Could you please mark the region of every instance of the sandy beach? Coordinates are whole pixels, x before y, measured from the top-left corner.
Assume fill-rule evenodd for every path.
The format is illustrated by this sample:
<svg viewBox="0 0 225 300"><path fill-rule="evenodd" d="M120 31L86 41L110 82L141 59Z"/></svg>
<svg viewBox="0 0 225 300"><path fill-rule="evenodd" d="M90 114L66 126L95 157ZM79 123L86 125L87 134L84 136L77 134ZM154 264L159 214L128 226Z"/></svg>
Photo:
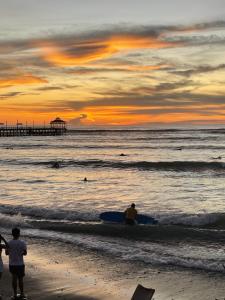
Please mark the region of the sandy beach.
<svg viewBox="0 0 225 300"><path fill-rule="evenodd" d="M53 248L53 245L48 245L44 243L41 244L30 240L29 243L29 253L26 259L26 276L24 281L25 283L25 292L29 299L79 299L83 300L100 299L107 299L108 294L96 283L96 278L86 272L87 264L85 264L83 270L78 265L70 264L68 253L66 254L64 260L64 253L58 252L59 248ZM4 299L9 299L12 294L11 287L11 277L8 271L7 264L7 257L4 257L5 267L4 274L1 283L1 293ZM78 261L77 257L74 261Z"/></svg>
<svg viewBox="0 0 225 300"><path fill-rule="evenodd" d="M25 291L29 299L41 299L46 300L51 299L108 300L131 299L133 293L138 283L148 287L156 288L156 292L153 298L154 300L178 299L223 300L225 294L224 275L197 271L194 273L189 270L177 270L170 268L160 269L152 268L139 264L132 266L125 262L122 262L118 259L112 259L96 252L89 252L76 249L70 245L66 245L56 242L47 242L42 240L28 239L29 253L26 259ZM11 279L7 267L7 257L3 256L5 267L4 275L1 284L1 293L4 299L9 299L12 294L11 289Z"/></svg>

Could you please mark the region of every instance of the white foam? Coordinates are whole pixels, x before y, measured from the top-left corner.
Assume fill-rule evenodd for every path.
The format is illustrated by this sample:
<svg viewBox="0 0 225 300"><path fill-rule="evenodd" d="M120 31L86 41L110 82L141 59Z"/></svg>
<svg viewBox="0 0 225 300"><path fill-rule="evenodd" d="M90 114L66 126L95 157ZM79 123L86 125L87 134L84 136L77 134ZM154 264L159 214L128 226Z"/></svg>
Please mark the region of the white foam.
<svg viewBox="0 0 225 300"><path fill-rule="evenodd" d="M28 226L26 222L24 217L19 213L15 215L7 215L0 213L0 226L5 227L10 227L10 228L14 226L26 227Z"/></svg>
<svg viewBox="0 0 225 300"><path fill-rule="evenodd" d="M215 246L211 245L207 246L184 244L181 245L177 243L173 244L148 243L139 241L135 242L124 239L103 237L86 235L76 234L59 234L55 232L29 229L22 232L34 237L39 237L73 244L79 247L94 251L99 251L103 253L117 258L126 261L134 262L137 261L152 265L160 265L182 267L186 268L220 272L224 272L225 256L225 250L220 248L215 250Z"/></svg>
<svg viewBox="0 0 225 300"><path fill-rule="evenodd" d="M224 214L220 213L208 213L204 214L174 214L158 216L159 222L159 223L163 225L166 224L182 225L197 226L201 226L214 223L217 221L221 218L225 216Z"/></svg>

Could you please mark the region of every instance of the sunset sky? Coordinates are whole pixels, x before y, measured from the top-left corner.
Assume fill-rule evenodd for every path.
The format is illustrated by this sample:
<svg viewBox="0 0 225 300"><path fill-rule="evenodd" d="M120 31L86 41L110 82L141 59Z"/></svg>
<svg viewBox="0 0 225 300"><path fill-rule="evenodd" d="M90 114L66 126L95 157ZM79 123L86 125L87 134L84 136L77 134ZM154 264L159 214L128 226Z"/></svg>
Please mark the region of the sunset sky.
<svg viewBox="0 0 225 300"><path fill-rule="evenodd" d="M1 103L0 122L16 123L16 121L40 124L47 122L58 116L68 121L71 126L147 126L153 124L201 125L210 124L225 124L225 0L113 0L0 0L0 97Z"/></svg>

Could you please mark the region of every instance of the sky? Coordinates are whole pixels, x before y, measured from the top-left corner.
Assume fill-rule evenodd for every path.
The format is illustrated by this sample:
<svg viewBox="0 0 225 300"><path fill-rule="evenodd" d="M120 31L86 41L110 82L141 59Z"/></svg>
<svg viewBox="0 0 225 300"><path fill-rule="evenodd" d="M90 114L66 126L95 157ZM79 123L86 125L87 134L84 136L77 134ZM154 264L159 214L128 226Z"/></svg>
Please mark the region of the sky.
<svg viewBox="0 0 225 300"><path fill-rule="evenodd" d="M150 126L154 124L169 125L210 125L225 124L225 0L219 0L116 0L112 1L101 0L0 0L0 122L14 124L18 121L29 124L42 124L50 121L56 117L61 117L73 127L110 126Z"/></svg>

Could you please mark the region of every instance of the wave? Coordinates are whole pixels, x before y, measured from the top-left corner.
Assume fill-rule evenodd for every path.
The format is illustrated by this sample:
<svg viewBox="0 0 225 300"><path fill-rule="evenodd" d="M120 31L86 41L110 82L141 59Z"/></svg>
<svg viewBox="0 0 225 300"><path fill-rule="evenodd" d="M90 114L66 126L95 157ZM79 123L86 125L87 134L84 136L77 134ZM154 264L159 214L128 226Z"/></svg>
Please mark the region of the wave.
<svg viewBox="0 0 225 300"><path fill-rule="evenodd" d="M42 161L9 159L7 160L0 160L0 163L5 163L17 165L31 165L53 167L56 161L59 163L59 167L79 167L102 168L107 168L128 169L149 170L172 171L189 171L193 172L206 171L225 171L225 162L211 161L158 161L154 162L148 161L120 161L122 160L114 161L110 161L98 159L82 160L50 160Z"/></svg>
<svg viewBox="0 0 225 300"><path fill-rule="evenodd" d="M95 221L99 221L99 212L94 212L90 213L75 211L67 210L63 210L32 206L32 207L28 206L12 205L0 205L0 213L7 215L15 216L19 215L25 217L30 217L36 219L52 220L65 221L72 221L76 222L81 221L85 221L90 222Z"/></svg>
<svg viewBox="0 0 225 300"><path fill-rule="evenodd" d="M212 235L215 240L199 239L201 233L198 233L198 238L197 243L191 239L187 229L184 228L183 233L177 236L177 232L174 232L176 239L171 238L171 232L174 228L167 229L162 227L160 232L156 233L160 227L135 227L104 225L105 224L93 225L89 225L89 231L83 231L84 225L74 224L73 230L66 231L62 228L41 228L31 228L22 230L23 236L27 237L38 238L72 244L80 248L97 252L103 255L109 255L115 258L133 263L140 262L155 266L173 266L194 269L213 271L224 273L225 254L220 251L214 251L223 247L224 235L220 235L219 243L215 238L216 234ZM93 234L93 231L96 231L96 227L101 228L98 233ZM207 232L201 235L207 238ZM146 229L143 235L143 228ZM166 232L162 235L163 229ZM140 236L145 237L142 240Z"/></svg>
<svg viewBox="0 0 225 300"><path fill-rule="evenodd" d="M225 236L225 214L180 215L166 216L159 216L159 225L143 226L129 226L100 223L96 212L90 216L77 212L61 211L61 212L49 209L28 207L10 206L0 206L0 225L2 232L8 233L13 226L18 226L22 228L22 233L24 237L38 238L66 243L70 243L77 247L88 250L94 251L133 263L136 262L142 262L146 264L158 266L169 266L220 272L224 274L225 257L225 253L214 250L223 248Z"/></svg>
<svg viewBox="0 0 225 300"><path fill-rule="evenodd" d="M39 148L46 149L65 149L63 150L73 149L119 149L128 150L133 149L131 150L152 149L159 149L182 150L204 150L206 149L206 145L204 144L180 144L180 140L176 138L177 143L175 145L173 144L165 144L161 143L148 145L149 144L140 144L134 142L138 139L135 139L133 144L126 143L124 145L120 143L118 144L106 144L102 145L96 144L90 144L70 145L66 144L42 145L41 146L37 145L15 145L14 144L13 149L41 149ZM207 145L207 149L208 150L224 150L225 146L223 145ZM146 138L141 138L138 140L141 140L146 141L150 139ZM0 146L0 148L4 148L6 147ZM157 140L160 142L161 139ZM199 137L197 140L199 141Z"/></svg>
<svg viewBox="0 0 225 300"><path fill-rule="evenodd" d="M8 228L8 227L10 228L16 226L24 227L28 227L29 226L26 222L24 217L19 213L15 215L9 215L1 213L0 214L0 226Z"/></svg>
<svg viewBox="0 0 225 300"><path fill-rule="evenodd" d="M103 211L95 211L89 212L61 209L57 209L41 207L33 206L7 205L2 204L0 207L0 214L8 216L19 216L24 219L25 218L31 218L30 223L40 222L40 224L49 221L53 225L52 221L56 221L56 225L63 225L67 226L67 223L71 224L71 222L88 223L100 223L99 214ZM208 228L225 229L225 213L219 213L185 214L178 214L172 213L168 214L158 214L156 213L151 216L159 221L159 225L165 226L172 225L176 225L179 227L185 227L183 226L198 228ZM146 212L147 216L149 214Z"/></svg>
<svg viewBox="0 0 225 300"><path fill-rule="evenodd" d="M24 180L25 183L35 184L38 183L46 183L46 180L38 179L34 180Z"/></svg>
<svg viewBox="0 0 225 300"><path fill-rule="evenodd" d="M192 171L217 170L225 170L225 163L221 162L216 162L194 161L159 161L155 162L143 161L126 162L122 161L114 161L92 160L86 160L84 161L69 161L65 162L65 165L84 166L88 167L101 168L110 168L129 169L150 170L173 171ZM62 165L64 167L64 161Z"/></svg>
<svg viewBox="0 0 225 300"><path fill-rule="evenodd" d="M225 254L219 252L215 252L215 248L218 249L218 247L212 245L204 248L200 245L182 244L177 243L171 244L141 241L134 243L134 241L127 239L122 239L117 237L113 238L95 236L78 234L64 233L60 233L48 230L31 229L27 230L23 230L23 235L31 237L42 238L49 240L69 243L81 248L88 250L95 251L104 255L109 255L114 258L125 261L130 261L131 263L138 262L156 266L173 266L186 268L220 272L224 273Z"/></svg>

